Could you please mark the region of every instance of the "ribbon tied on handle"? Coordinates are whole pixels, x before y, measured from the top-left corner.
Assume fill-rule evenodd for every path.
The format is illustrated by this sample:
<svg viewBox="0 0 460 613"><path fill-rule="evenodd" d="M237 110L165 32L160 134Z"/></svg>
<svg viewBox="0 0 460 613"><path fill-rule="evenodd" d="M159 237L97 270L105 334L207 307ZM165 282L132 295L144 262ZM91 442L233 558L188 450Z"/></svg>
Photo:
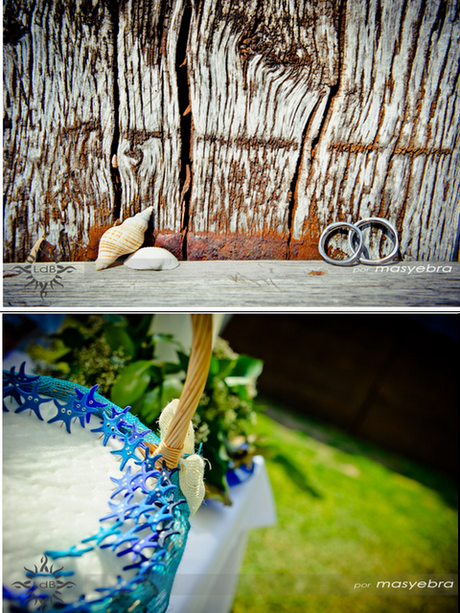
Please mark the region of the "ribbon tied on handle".
<svg viewBox="0 0 460 613"><path fill-rule="evenodd" d="M204 479L204 471L205 463L203 458L199 455L194 453L194 432L192 423L190 420L181 455L178 462L179 474L179 485L187 501L190 511L191 517L195 513L202 503L205 494ZM163 410L159 419L161 440L165 439L180 400L177 399L170 402Z"/></svg>

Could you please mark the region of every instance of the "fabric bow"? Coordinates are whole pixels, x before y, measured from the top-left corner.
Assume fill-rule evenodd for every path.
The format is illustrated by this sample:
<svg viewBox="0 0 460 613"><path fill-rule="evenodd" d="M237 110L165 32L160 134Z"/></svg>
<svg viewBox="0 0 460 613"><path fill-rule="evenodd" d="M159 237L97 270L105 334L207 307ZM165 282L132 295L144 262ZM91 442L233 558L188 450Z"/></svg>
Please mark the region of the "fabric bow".
<svg viewBox="0 0 460 613"><path fill-rule="evenodd" d="M194 453L195 449L195 437L192 423L190 421L179 464L179 481L180 487L187 501L190 511L190 515L193 516L201 504L205 495L204 478L204 471L205 463L202 457ZM161 439L164 439L168 430L180 400L176 399L170 402L162 411L159 418L159 422Z"/></svg>

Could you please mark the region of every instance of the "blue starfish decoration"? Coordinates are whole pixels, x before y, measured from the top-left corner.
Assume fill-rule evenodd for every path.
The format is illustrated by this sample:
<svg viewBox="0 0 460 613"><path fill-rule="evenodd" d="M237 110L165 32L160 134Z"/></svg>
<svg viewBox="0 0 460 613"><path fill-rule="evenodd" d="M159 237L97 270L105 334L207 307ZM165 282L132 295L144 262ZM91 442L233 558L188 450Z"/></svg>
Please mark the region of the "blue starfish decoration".
<svg viewBox="0 0 460 613"><path fill-rule="evenodd" d="M86 414L87 422L89 422L91 413L95 413L100 409L108 406L108 403L105 403L97 401L94 396L96 391L99 386L95 385L88 391L84 392L76 387L75 392L78 398L75 404L74 410L79 413Z"/></svg>
<svg viewBox="0 0 460 613"><path fill-rule="evenodd" d="M9 371L3 370L3 398L13 397L19 405L22 403L21 397L21 393L23 394L27 393L29 388L22 389L20 386L26 384L36 382L40 378L39 376L27 375L25 372L25 362L23 362L18 373L15 372L15 365ZM5 412L9 412L4 402L3 403L3 409Z"/></svg>
<svg viewBox="0 0 460 613"><path fill-rule="evenodd" d="M166 522L171 523L171 520L173 520L173 516L170 510L170 505L164 504L153 514L148 516L147 521L151 526L153 531L154 530L158 531L158 524ZM164 527L168 527L166 524Z"/></svg>
<svg viewBox="0 0 460 613"><path fill-rule="evenodd" d="M74 399L70 399L65 405L61 405L56 399L52 399L58 409L58 413L52 418L47 423L53 423L57 421L62 421L65 423L66 427L68 433L71 433L71 421L79 416L74 412L73 407ZM84 423L82 425L84 428Z"/></svg>
<svg viewBox="0 0 460 613"><path fill-rule="evenodd" d="M12 396L19 406L22 402L22 401L19 389L16 385L10 384L3 387L3 399L4 399ZM4 400L3 401L3 412L9 412L9 410L6 406Z"/></svg>
<svg viewBox="0 0 460 613"><path fill-rule="evenodd" d="M144 437L148 434L151 433L151 430L147 429L140 431L137 430L137 426L135 422L132 423L132 428L129 443L133 443L137 442L137 446L138 445L142 444L143 448L147 447L143 441Z"/></svg>
<svg viewBox="0 0 460 613"><path fill-rule="evenodd" d="M146 466L146 464L143 464L139 473L135 474L132 478L132 482L137 486L134 489L140 488L143 494L148 495L152 493L152 488L147 486L147 481L150 479L155 479L157 480L160 475L159 471L155 469L149 471Z"/></svg>
<svg viewBox="0 0 460 613"><path fill-rule="evenodd" d="M124 543L128 542L130 543L135 542L139 540L139 536L138 532L144 529L146 526L138 527L140 526L135 525L125 532L118 535L115 541L113 541L110 545L114 551L120 546Z"/></svg>
<svg viewBox="0 0 460 613"><path fill-rule="evenodd" d="M124 437L125 435L121 428L130 426L130 424L123 419L123 417L131 407L129 406L119 412L113 406L111 416L106 413L103 416L103 420L100 427L90 431L95 432L102 432L104 436L103 445L105 446L111 436L115 437L116 436Z"/></svg>
<svg viewBox="0 0 460 613"><path fill-rule="evenodd" d="M172 492L177 489L177 486L173 484L169 484L163 485L158 481L154 489L150 491L150 497L152 500L159 501L163 500L172 501L173 497Z"/></svg>
<svg viewBox="0 0 460 613"><path fill-rule="evenodd" d="M123 470L124 466L125 466L129 459L138 459L135 453L135 449L138 447L146 447L142 440L144 435L151 431L147 430L140 432L137 431L136 423L133 423L132 433L127 433L123 435L123 440L124 444L123 449L111 451L112 454L116 454L120 455L122 459L122 463L119 470Z"/></svg>
<svg viewBox="0 0 460 613"><path fill-rule="evenodd" d="M150 533L142 538L137 540L132 546L126 549L121 552L117 553L117 556L122 556L131 553L134 555L134 561L136 561L138 556L140 556L143 549L150 548L158 548L158 544L157 539L158 539L158 535L154 533Z"/></svg>
<svg viewBox="0 0 460 613"><path fill-rule="evenodd" d="M143 514L144 515L149 516L151 511L157 511L157 507L155 505L149 504L148 498L144 498L136 507L132 513L131 512L130 518L134 520L138 524Z"/></svg>
<svg viewBox="0 0 460 613"><path fill-rule="evenodd" d="M12 367L9 372L4 369L3 374L4 382L14 385L18 385L35 382L41 378L37 375L27 375L25 372L25 368L26 362L23 362L20 367L19 371L16 375L15 366Z"/></svg>
<svg viewBox="0 0 460 613"><path fill-rule="evenodd" d="M39 408L41 404L49 402L49 398L40 398L38 391L39 387L39 383L37 381L29 392L25 392L21 390L21 395L25 396L22 404L15 411L15 413L20 413L29 409L33 411L39 419L43 421Z"/></svg>
<svg viewBox="0 0 460 613"><path fill-rule="evenodd" d="M69 434L71 432L71 421L78 418L82 427L85 427L85 417L88 422L92 413L98 412L100 408L106 406L106 403L100 403L93 398L98 385L94 385L88 392L83 392L75 387L76 396L69 399L66 404L61 404L54 398L54 402L59 411L53 418L48 421L49 424L57 421L63 421Z"/></svg>
<svg viewBox="0 0 460 613"><path fill-rule="evenodd" d="M136 489L140 487L136 482L139 475L131 475L131 465L127 469L120 480L113 477L109 478L118 486L112 494L110 498L113 498L119 494L125 492L124 496L131 500L134 495Z"/></svg>
<svg viewBox="0 0 460 613"><path fill-rule="evenodd" d="M108 527L101 526L98 533L82 540L81 542L84 543L88 542L92 540L96 540L96 545L100 546L105 539L110 536L117 536L122 532L118 528L123 525L123 521L118 521L111 526L107 528ZM112 543L106 545L108 546L112 544Z"/></svg>
<svg viewBox="0 0 460 613"><path fill-rule="evenodd" d="M125 519L131 517L131 513L137 508L138 504L129 504L129 500L125 498L120 502L109 501L109 506L113 512L99 520L102 521L116 517L119 521L124 522Z"/></svg>
<svg viewBox="0 0 460 613"><path fill-rule="evenodd" d="M167 470L165 463L162 470L159 474L157 481L154 488L148 491L150 501L155 501L158 505L158 501L163 501L172 502L174 498L173 492L177 490L177 486L171 482L171 475L175 473L178 469Z"/></svg>
<svg viewBox="0 0 460 613"><path fill-rule="evenodd" d="M156 462L162 458L161 454L150 455L152 450L147 446L146 452L145 454L145 458L138 460L134 463L143 467L145 466L148 471L156 470Z"/></svg>
<svg viewBox="0 0 460 613"><path fill-rule="evenodd" d="M141 575L147 573L154 567L163 567L166 565L159 560L164 557L166 553L166 549L158 549L151 557L147 557L141 553L138 560L133 564L122 567L126 571L133 569L138 569L138 575ZM136 559L139 556L135 556Z"/></svg>
<svg viewBox="0 0 460 613"><path fill-rule="evenodd" d="M43 553L48 556L54 560L63 557L79 557L85 553L93 550L95 547L91 547L80 550L77 550L75 544L68 549L62 551L48 550Z"/></svg>

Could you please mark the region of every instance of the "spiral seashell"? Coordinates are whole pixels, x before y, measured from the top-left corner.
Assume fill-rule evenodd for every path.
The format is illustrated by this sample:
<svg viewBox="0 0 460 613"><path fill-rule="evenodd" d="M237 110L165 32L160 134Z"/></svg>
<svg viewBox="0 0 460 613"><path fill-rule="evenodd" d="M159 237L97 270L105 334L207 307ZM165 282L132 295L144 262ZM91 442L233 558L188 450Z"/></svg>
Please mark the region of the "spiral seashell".
<svg viewBox="0 0 460 613"><path fill-rule="evenodd" d="M162 270L173 269L179 266L179 262L175 256L164 248L154 247L145 247L140 249L131 255L124 261L124 265L130 268L140 270Z"/></svg>
<svg viewBox="0 0 460 613"><path fill-rule="evenodd" d="M120 256L134 252L141 247L151 214L153 210L152 205L134 216L127 219L119 226L115 226L107 230L100 239L98 255L96 262L96 270L101 270L106 268L112 264Z"/></svg>

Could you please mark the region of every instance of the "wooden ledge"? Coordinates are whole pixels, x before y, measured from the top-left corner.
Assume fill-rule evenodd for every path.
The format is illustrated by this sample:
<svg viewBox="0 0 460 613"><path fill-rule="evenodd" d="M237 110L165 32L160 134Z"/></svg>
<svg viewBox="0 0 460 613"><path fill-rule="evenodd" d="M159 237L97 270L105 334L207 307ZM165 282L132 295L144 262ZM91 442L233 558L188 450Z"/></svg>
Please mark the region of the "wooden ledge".
<svg viewBox="0 0 460 613"><path fill-rule="evenodd" d="M222 260L218 261L183 261L177 269L165 271L137 271L129 269L120 263L103 271L96 271L94 263L68 263L4 264L4 307L65 307L70 309L93 308L165 309L174 310L201 309L205 310L272 309L286 307L298 310L313 307L345 308L356 307L447 307L460 305L460 262L402 262L380 267L357 266L348 268L333 266L321 261L249 261Z"/></svg>

